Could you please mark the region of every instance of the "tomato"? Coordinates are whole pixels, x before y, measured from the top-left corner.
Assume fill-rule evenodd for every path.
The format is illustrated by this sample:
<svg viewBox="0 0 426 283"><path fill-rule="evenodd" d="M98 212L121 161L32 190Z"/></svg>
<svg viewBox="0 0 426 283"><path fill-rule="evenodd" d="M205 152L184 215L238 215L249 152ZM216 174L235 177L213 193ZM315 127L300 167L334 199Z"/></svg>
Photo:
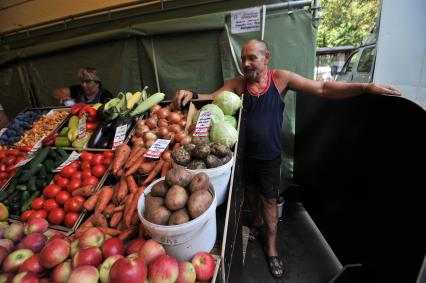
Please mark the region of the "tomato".
<svg viewBox="0 0 426 283"><path fill-rule="evenodd" d="M105 156L102 164L107 167L108 166L111 164L112 160L112 158L106 157Z"/></svg>
<svg viewBox="0 0 426 283"><path fill-rule="evenodd" d="M80 202L82 204L84 203L86 199L82 196L78 196L80 195L72 197L75 201Z"/></svg>
<svg viewBox="0 0 426 283"><path fill-rule="evenodd" d="M71 198L71 194L67 191L62 191L57 194L55 199L58 204L63 205L64 205L67 200Z"/></svg>
<svg viewBox="0 0 426 283"><path fill-rule="evenodd" d="M90 176L83 180L83 185L89 185L96 186L99 182L98 178L94 176Z"/></svg>
<svg viewBox="0 0 426 283"><path fill-rule="evenodd" d="M84 161L90 161L93 157L94 154L93 154L89 152L84 152L80 155L80 159Z"/></svg>
<svg viewBox="0 0 426 283"><path fill-rule="evenodd" d="M92 176L92 172L90 168L86 169L84 169L82 173L82 179L85 180L87 178Z"/></svg>
<svg viewBox="0 0 426 283"><path fill-rule="evenodd" d="M36 198L32 201L31 205L32 209L37 210L42 208L45 200L43 198L39 197L37 198Z"/></svg>
<svg viewBox="0 0 426 283"><path fill-rule="evenodd" d="M48 199L44 202L43 207L43 208L46 212L50 213L49 212L52 210L59 207L58 203L54 200L56 199Z"/></svg>
<svg viewBox="0 0 426 283"><path fill-rule="evenodd" d="M73 179L68 183L67 187L67 191L70 193L71 193L75 190L79 188L81 185L81 180L79 179Z"/></svg>
<svg viewBox="0 0 426 283"><path fill-rule="evenodd" d="M23 212L20 217L23 222L27 222L31 215L32 215L33 211L34 210L27 210Z"/></svg>
<svg viewBox="0 0 426 283"><path fill-rule="evenodd" d="M94 132L97 128L98 124L97 126L97 123L89 122L86 121L86 131L90 132Z"/></svg>
<svg viewBox="0 0 426 283"><path fill-rule="evenodd" d="M77 170L79 169L81 165L81 161L76 160L72 162L71 162L69 166L75 167Z"/></svg>
<svg viewBox="0 0 426 283"><path fill-rule="evenodd" d="M16 149L11 149L6 153L9 155L18 156L20 155L20 151Z"/></svg>
<svg viewBox="0 0 426 283"><path fill-rule="evenodd" d="M1 172L0 175L0 179L7 179L9 177L9 173L3 172Z"/></svg>
<svg viewBox="0 0 426 283"><path fill-rule="evenodd" d="M91 169L91 166L90 161L83 161L81 165L81 170L87 169Z"/></svg>
<svg viewBox="0 0 426 283"><path fill-rule="evenodd" d="M91 173L92 175L99 178L100 177L104 175L102 174L104 174L106 170L104 166L102 165L96 165L92 168Z"/></svg>
<svg viewBox="0 0 426 283"><path fill-rule="evenodd" d="M59 186L55 184L51 184L47 186L43 189L43 195L48 198L55 198L57 194L58 193L63 189Z"/></svg>
<svg viewBox="0 0 426 283"><path fill-rule="evenodd" d="M56 183L61 179L62 179L61 175L60 174L56 174L53 178L54 182Z"/></svg>
<svg viewBox="0 0 426 283"><path fill-rule="evenodd" d="M4 158L3 159L3 163L7 165L11 165L15 164L16 158L15 156L8 156Z"/></svg>
<svg viewBox="0 0 426 283"><path fill-rule="evenodd" d="M76 222L79 216L79 213L73 212L69 212L67 213L66 213L64 221L65 222L65 226L69 228L72 228Z"/></svg>
<svg viewBox="0 0 426 283"><path fill-rule="evenodd" d="M82 172L80 171L75 172L71 177L71 181L73 179L81 179L82 177Z"/></svg>
<svg viewBox="0 0 426 283"><path fill-rule="evenodd" d="M55 182L58 185L62 188L65 189L67 186L70 180L67 178L61 178Z"/></svg>
<svg viewBox="0 0 426 283"><path fill-rule="evenodd" d="M114 152L112 151L104 151L103 153L104 159L107 158L113 158L114 156Z"/></svg>
<svg viewBox="0 0 426 283"><path fill-rule="evenodd" d="M18 156L15 161L14 164L16 164L26 159L26 158L22 156Z"/></svg>
<svg viewBox="0 0 426 283"><path fill-rule="evenodd" d="M80 200L74 197L70 198L72 199L67 200L64 206L65 211L68 212L80 212L82 208L83 204Z"/></svg>
<svg viewBox="0 0 426 283"><path fill-rule="evenodd" d="M6 172L13 173L16 171L16 167L15 169L14 165L10 165L6 168Z"/></svg>
<svg viewBox="0 0 426 283"><path fill-rule="evenodd" d="M59 225L64 221L65 213L63 209L61 208L55 208L51 210L48 216L48 221L52 224Z"/></svg>
<svg viewBox="0 0 426 283"><path fill-rule="evenodd" d="M0 164L0 172L5 172L7 167L5 164Z"/></svg>
<svg viewBox="0 0 426 283"><path fill-rule="evenodd" d="M91 166L93 166L97 165L102 164L103 159L103 155L101 154L95 154L91 160L90 161Z"/></svg>
<svg viewBox="0 0 426 283"><path fill-rule="evenodd" d="M64 177L70 178L76 171L77 173L77 168L69 165L67 166L66 166L62 169L61 174Z"/></svg>
<svg viewBox="0 0 426 283"><path fill-rule="evenodd" d="M42 210L34 210L32 214L29 216L28 220L29 220L37 218L42 218L46 219L47 217L47 212L41 209Z"/></svg>

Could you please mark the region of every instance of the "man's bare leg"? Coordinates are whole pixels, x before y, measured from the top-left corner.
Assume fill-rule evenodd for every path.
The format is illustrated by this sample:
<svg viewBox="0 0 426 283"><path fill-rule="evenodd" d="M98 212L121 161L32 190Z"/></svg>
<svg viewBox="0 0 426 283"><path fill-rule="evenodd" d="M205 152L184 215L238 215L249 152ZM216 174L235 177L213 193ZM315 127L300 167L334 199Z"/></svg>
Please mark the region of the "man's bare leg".
<svg viewBox="0 0 426 283"><path fill-rule="evenodd" d="M277 224L278 220L277 209L277 202L275 198L271 199L260 196L262 201L263 209L263 218L266 224L266 241L267 239L266 246L268 256L276 256L278 255L276 247L277 231Z"/></svg>
<svg viewBox="0 0 426 283"><path fill-rule="evenodd" d="M248 203L253 216L252 220L254 220L252 224L256 227L260 227L263 223L262 214L260 213L261 209L261 203L259 198L259 194L256 192L254 188L250 187L247 190Z"/></svg>

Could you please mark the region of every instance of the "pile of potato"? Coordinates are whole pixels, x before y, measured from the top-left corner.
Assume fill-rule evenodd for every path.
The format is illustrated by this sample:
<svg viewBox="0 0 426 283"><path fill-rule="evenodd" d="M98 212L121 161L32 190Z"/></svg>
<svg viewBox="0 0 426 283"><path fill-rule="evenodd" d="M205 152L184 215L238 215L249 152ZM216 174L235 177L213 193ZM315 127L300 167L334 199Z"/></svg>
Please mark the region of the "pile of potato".
<svg viewBox="0 0 426 283"><path fill-rule="evenodd" d="M145 205L144 218L150 222L159 225L177 225L185 223L196 218L205 212L212 204L213 200L213 196L209 189L209 177L204 173L199 173L194 176L182 167L178 166L169 170L164 180L156 183L149 194L145 198Z"/></svg>

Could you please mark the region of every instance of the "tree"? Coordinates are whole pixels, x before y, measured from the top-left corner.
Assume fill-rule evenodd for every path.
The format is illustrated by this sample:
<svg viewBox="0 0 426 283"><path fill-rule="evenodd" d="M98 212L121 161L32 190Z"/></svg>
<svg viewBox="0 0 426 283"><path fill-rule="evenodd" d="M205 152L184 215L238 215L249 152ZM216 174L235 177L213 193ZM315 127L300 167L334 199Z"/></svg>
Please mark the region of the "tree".
<svg viewBox="0 0 426 283"><path fill-rule="evenodd" d="M317 35L317 47L328 47L344 45L352 45L359 46L363 39L367 37L376 23L379 14L380 0L320 0L319 3L323 8L320 12L321 19L320 22Z"/></svg>

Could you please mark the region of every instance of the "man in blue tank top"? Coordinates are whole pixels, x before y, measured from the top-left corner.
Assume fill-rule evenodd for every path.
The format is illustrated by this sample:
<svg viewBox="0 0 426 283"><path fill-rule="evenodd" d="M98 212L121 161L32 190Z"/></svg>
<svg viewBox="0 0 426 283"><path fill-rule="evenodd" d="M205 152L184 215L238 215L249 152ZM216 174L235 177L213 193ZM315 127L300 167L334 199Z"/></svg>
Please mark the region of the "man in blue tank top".
<svg viewBox="0 0 426 283"><path fill-rule="evenodd" d="M255 39L249 41L242 47L241 56L244 76L238 76L226 82L224 86L210 94L199 94L186 90L178 90L173 102L176 107L184 106L193 98L210 100L223 91L231 91L244 97L244 103L243 107L246 117L245 151L243 173L249 203L253 216L253 225L248 239L253 241L258 237L260 226L266 226L266 237L265 250L267 254L270 271L275 278L282 277L284 270L282 259L278 255L276 247L277 227L277 200L279 193L281 156L282 151L281 142L281 132L284 104L283 99L288 89L299 92L332 99L341 99L353 97L366 93L382 95L390 95L401 96L400 92L391 86L372 83L345 83L314 81L286 70L272 70L268 68L270 54L267 45L263 40Z"/></svg>

